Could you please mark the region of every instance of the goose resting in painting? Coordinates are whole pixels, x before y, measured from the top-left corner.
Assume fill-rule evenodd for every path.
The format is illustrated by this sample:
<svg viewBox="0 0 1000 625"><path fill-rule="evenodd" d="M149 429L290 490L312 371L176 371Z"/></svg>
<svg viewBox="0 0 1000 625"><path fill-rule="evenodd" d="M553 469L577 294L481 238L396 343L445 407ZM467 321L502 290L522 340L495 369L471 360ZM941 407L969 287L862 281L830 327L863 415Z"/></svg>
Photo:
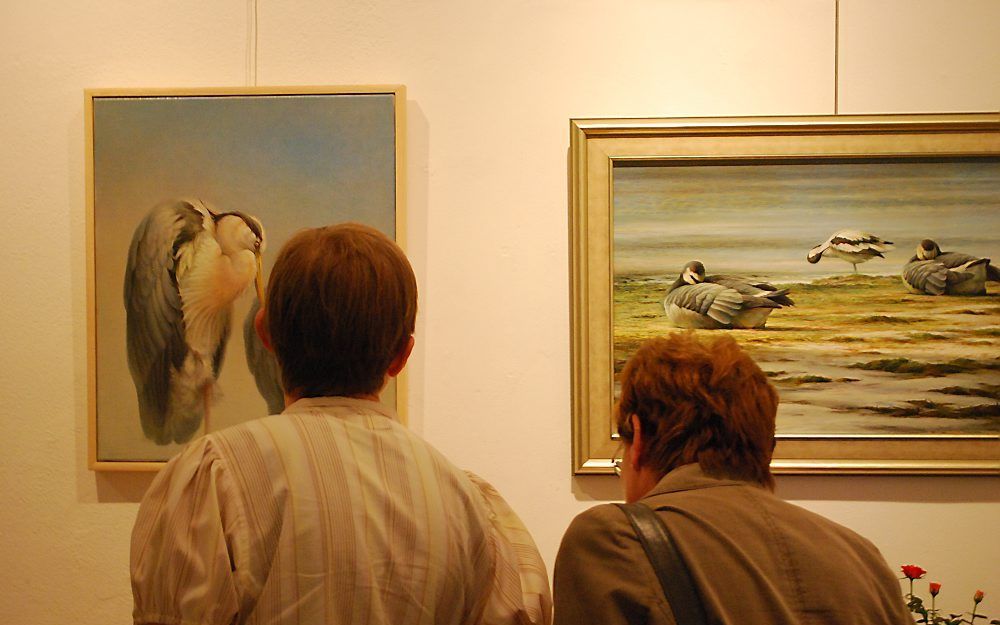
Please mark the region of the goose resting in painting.
<svg viewBox="0 0 1000 625"><path fill-rule="evenodd" d="M808 262L815 264L824 256L834 256L852 264L856 274L857 265L876 257L884 258L884 252L891 248L893 243L871 234L852 230L839 230L824 242L810 250L807 256Z"/></svg>
<svg viewBox="0 0 1000 625"><path fill-rule="evenodd" d="M755 283L736 276L722 275L706 276L704 265L698 261L691 261L684 268L681 274L668 290L663 302L664 310L671 323L680 328L714 329L728 329L732 328L749 329L763 328L769 315L774 309L794 305L786 289L779 289L767 283Z"/></svg>
<svg viewBox="0 0 1000 625"><path fill-rule="evenodd" d="M977 257L957 252L943 252L935 241L925 238L917 247L916 253L904 267L902 277L904 283L911 292L932 295L982 295L986 293L986 281L1000 281L1000 270L990 264L990 259Z"/></svg>

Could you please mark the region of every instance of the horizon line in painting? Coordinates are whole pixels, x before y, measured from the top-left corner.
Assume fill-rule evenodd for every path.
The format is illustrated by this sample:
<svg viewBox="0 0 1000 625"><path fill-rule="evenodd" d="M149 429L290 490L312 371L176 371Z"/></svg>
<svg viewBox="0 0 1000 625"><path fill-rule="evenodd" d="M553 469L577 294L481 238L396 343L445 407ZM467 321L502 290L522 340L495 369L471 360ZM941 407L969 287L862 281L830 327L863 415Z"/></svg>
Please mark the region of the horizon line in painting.
<svg viewBox="0 0 1000 625"><path fill-rule="evenodd" d="M777 422L778 436L929 435L983 435L1000 433L1000 273L992 262L1000 262L1000 159L993 157L875 159L860 158L800 158L751 163L735 159L725 163L616 163L613 172L613 332L615 381L625 360L643 339L692 328L699 333L729 333L751 354L778 389L781 397Z"/></svg>

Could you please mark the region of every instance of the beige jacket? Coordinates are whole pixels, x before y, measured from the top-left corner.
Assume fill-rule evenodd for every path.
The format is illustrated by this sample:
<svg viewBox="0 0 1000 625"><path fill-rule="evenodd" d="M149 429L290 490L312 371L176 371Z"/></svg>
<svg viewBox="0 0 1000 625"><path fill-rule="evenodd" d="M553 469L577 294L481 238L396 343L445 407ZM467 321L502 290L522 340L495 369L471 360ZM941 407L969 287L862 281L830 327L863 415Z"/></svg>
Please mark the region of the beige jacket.
<svg viewBox="0 0 1000 625"><path fill-rule="evenodd" d="M668 473L642 502L658 510L668 526L703 598L709 623L732 625L809 624L912 625L897 580L876 548L862 536L825 518L781 500L763 488L750 483L706 476L696 464L686 465ZM675 623L656 576L628 520L616 505L604 504L577 515L564 536L555 565L554 578L555 625L592 624L608 625L646 623L671 625Z"/></svg>

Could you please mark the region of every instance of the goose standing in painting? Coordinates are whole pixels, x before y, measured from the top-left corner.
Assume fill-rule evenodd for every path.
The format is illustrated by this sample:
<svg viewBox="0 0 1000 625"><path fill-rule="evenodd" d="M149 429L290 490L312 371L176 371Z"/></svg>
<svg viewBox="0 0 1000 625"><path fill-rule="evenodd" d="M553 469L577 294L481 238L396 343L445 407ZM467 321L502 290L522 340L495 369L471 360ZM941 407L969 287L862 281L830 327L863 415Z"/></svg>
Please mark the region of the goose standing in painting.
<svg viewBox="0 0 1000 625"><path fill-rule="evenodd" d="M128 366L136 388L141 424L145 436L160 445L190 441L209 412L230 331L233 301L256 279L258 295L261 299L261 255L265 246L263 227L258 219L240 212L215 213L203 202L195 200L172 200L154 207L136 228L129 249L124 285Z"/></svg>
<svg viewBox="0 0 1000 625"><path fill-rule="evenodd" d="M763 328L769 315L774 309L795 305L789 297L787 289L779 289L768 283L752 282L736 276L722 275L706 276L705 266L699 261L691 261L686 265L677 279L668 290L663 302L664 310L669 320L677 327L703 329L727 329L731 328L752 329Z"/></svg>
<svg viewBox="0 0 1000 625"><path fill-rule="evenodd" d="M893 243L872 234L853 230L840 230L832 235L824 242L811 249L807 256L808 262L815 264L824 256L833 256L851 263L857 274L857 265L877 257L884 258L884 253L893 246Z"/></svg>
<svg viewBox="0 0 1000 625"><path fill-rule="evenodd" d="M942 252L937 243L930 239L923 239L917 248L916 253L904 267L902 277L904 283L911 292L932 295L985 295L987 281L1000 281L1000 269L991 265L990 258L981 258L958 252Z"/></svg>

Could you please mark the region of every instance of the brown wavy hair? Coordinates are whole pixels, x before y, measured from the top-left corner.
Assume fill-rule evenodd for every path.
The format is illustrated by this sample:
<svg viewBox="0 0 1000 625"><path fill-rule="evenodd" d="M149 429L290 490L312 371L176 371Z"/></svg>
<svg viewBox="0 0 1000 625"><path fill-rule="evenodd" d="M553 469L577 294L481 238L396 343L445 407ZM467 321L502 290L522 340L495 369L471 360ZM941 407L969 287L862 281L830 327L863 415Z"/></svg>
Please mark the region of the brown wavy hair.
<svg viewBox="0 0 1000 625"><path fill-rule="evenodd" d="M777 393L755 362L727 335L700 340L691 332L678 332L665 337L651 339L642 344L626 364L621 375L621 394L615 413L618 430L624 441L631 443L634 434L629 415L638 415L643 435L642 462L651 466L663 475L680 465L697 462L706 474L755 482L773 490L774 482L769 466L774 447L775 419L778 402Z"/></svg>
<svg viewBox="0 0 1000 625"><path fill-rule="evenodd" d="M299 397L368 395L381 390L390 363L406 345L414 330L417 307L417 288L412 268L399 246L379 231L361 224L348 223L300 231L283 246L271 272L266 299L266 322L272 345L280 367L284 388Z"/></svg>

